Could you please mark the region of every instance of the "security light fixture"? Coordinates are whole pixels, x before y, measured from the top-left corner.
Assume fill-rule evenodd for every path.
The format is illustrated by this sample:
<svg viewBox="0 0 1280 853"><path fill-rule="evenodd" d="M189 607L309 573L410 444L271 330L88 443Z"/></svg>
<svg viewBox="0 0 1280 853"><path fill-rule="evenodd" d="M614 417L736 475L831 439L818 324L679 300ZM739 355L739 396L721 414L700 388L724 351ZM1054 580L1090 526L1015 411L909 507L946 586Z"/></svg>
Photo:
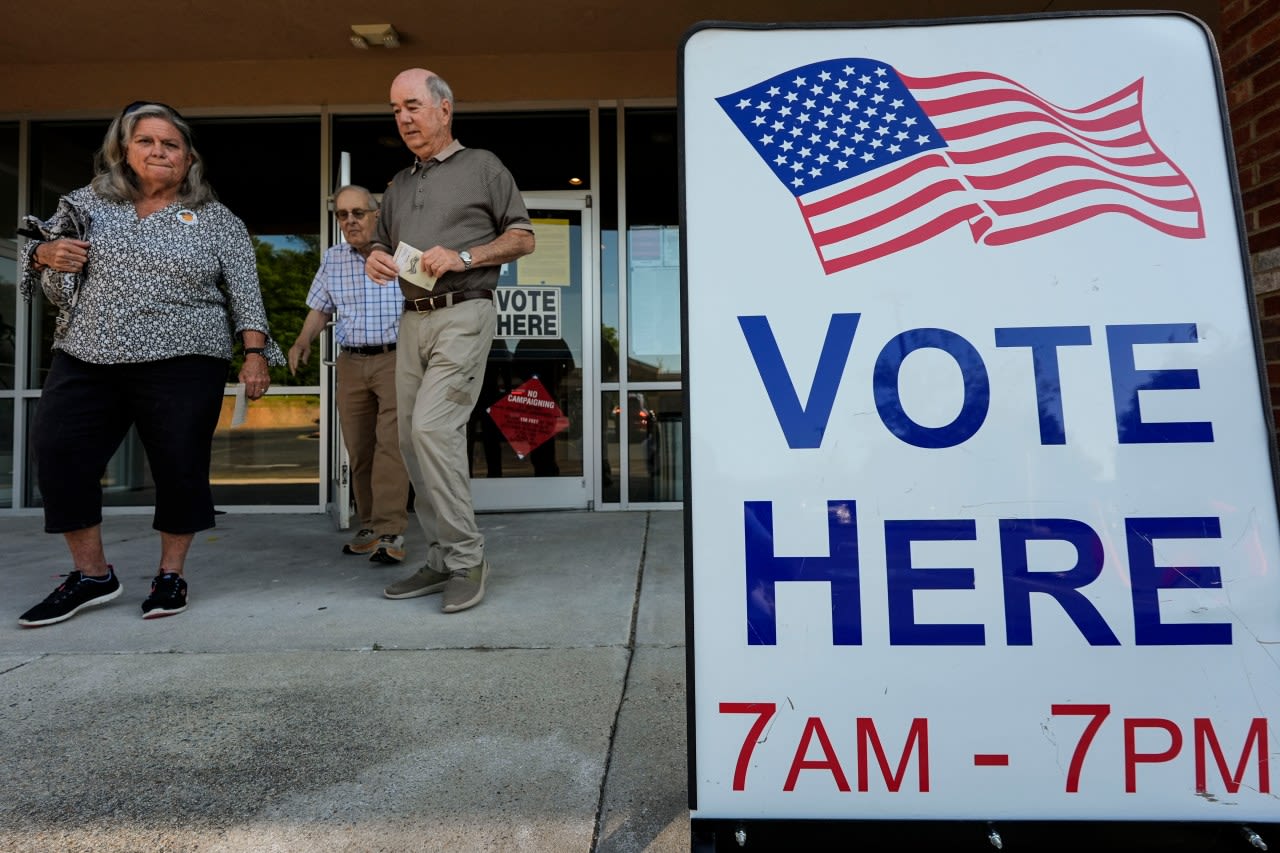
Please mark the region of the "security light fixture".
<svg viewBox="0 0 1280 853"><path fill-rule="evenodd" d="M353 46L359 49L367 49L372 46L379 45L388 48L396 48L400 46L399 35L391 24L365 24L351 26L352 33L350 39Z"/></svg>

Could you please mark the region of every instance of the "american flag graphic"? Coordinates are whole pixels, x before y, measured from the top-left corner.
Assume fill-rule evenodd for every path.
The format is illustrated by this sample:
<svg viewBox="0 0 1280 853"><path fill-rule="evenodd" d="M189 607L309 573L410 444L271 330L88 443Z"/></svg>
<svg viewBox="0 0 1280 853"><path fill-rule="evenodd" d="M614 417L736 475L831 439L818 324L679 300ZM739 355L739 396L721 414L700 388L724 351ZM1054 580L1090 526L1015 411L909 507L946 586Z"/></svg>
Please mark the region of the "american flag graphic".
<svg viewBox="0 0 1280 853"><path fill-rule="evenodd" d="M962 72L932 77L908 77L881 61L845 57L798 67L716 100L766 164L796 198L827 275L910 248L965 222L975 242L998 246L1037 237L1103 214L1123 214L1175 238L1202 238L1206 232L1197 192L1181 169L1159 150L1145 128L1141 79L1092 104L1076 109L1059 108L1010 78L986 72Z"/></svg>

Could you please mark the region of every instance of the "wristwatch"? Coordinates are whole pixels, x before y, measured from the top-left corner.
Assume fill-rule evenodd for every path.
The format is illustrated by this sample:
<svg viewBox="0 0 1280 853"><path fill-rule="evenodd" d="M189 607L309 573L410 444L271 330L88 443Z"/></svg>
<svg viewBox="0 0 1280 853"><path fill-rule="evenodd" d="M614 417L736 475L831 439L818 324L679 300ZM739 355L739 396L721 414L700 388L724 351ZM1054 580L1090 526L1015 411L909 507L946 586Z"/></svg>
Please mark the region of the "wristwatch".
<svg viewBox="0 0 1280 853"><path fill-rule="evenodd" d="M459 256L464 265L464 271L468 270L472 267L473 259L471 253L467 250L463 250L459 252Z"/></svg>
<svg viewBox="0 0 1280 853"><path fill-rule="evenodd" d="M245 347L243 350L245 356L256 354L265 357L265 347Z"/></svg>

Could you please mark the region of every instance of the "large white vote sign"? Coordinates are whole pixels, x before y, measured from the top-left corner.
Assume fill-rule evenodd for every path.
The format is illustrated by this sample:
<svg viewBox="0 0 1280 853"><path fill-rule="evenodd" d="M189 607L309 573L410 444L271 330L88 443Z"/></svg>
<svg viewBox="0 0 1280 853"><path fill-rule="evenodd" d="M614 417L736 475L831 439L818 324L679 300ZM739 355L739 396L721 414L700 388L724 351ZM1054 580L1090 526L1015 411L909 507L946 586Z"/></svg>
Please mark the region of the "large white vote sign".
<svg viewBox="0 0 1280 853"><path fill-rule="evenodd" d="M680 60L685 219L691 629L691 770L695 818L948 819L1277 821L1280 810L1280 556L1271 442L1220 83L1210 36L1196 20L1169 13L946 22L932 25L792 27L705 25L687 35Z"/></svg>

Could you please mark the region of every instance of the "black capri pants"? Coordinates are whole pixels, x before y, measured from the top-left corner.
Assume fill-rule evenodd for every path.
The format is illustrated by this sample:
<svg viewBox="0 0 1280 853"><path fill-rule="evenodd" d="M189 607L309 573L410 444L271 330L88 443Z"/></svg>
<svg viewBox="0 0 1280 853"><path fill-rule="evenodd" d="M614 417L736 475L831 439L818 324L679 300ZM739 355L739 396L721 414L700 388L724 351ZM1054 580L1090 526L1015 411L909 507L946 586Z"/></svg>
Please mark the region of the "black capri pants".
<svg viewBox="0 0 1280 853"><path fill-rule="evenodd" d="M102 475L132 425L136 426L156 487L153 528L166 533L185 534L215 527L214 509L210 481L211 445L222 405L228 362L218 358L194 355L149 362L100 365L82 361L56 350L33 421L38 483L43 498L46 533L64 533L96 526L102 522Z"/></svg>

